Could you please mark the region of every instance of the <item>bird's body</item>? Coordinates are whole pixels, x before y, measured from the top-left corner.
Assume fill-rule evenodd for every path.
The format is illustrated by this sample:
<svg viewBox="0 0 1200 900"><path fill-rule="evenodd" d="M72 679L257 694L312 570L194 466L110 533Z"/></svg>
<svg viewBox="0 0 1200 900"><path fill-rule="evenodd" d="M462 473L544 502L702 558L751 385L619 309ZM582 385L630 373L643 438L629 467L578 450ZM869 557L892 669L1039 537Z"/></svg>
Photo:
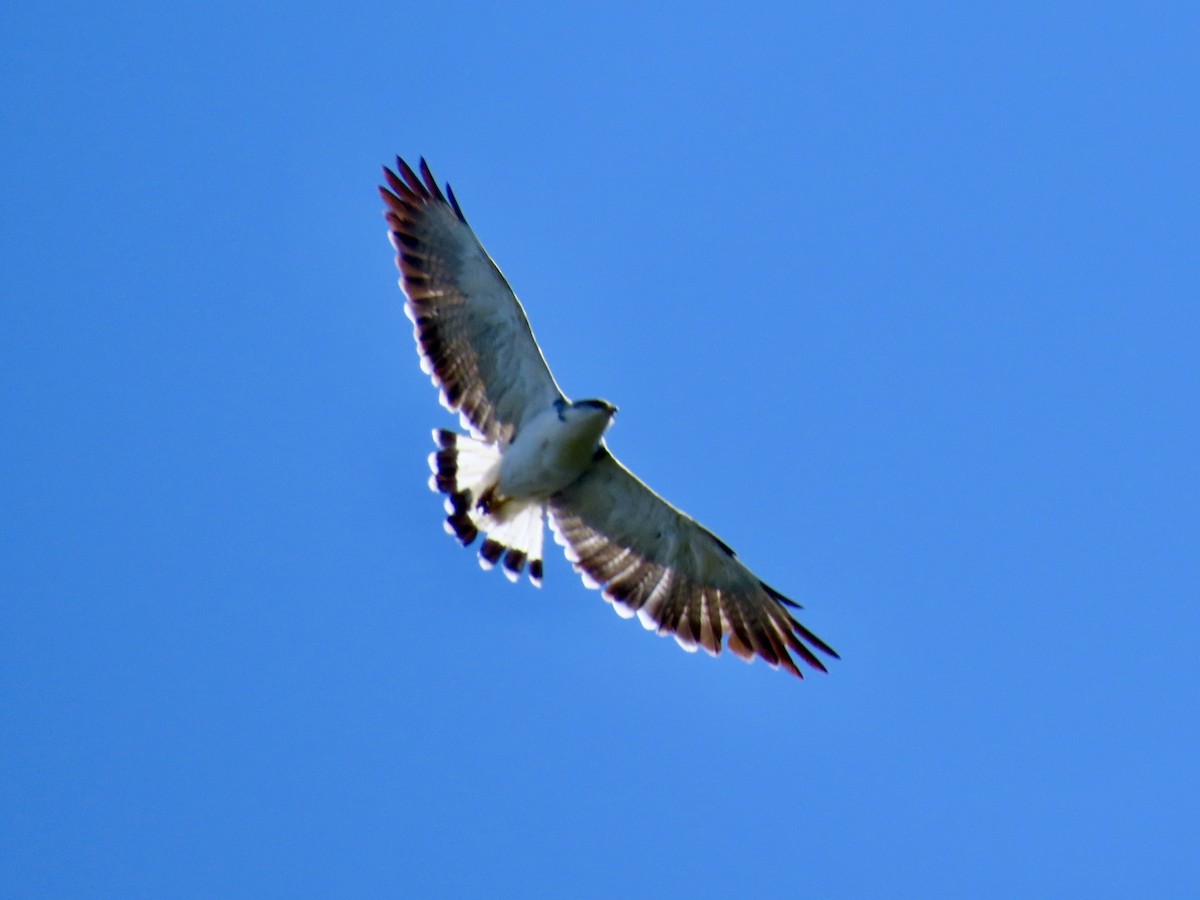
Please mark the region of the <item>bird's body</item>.
<svg viewBox="0 0 1200 900"><path fill-rule="evenodd" d="M723 541L658 496L616 461L603 441L616 409L604 400L569 401L555 383L517 298L468 225L452 192L443 193L422 159L419 175L398 159L398 174L385 169L388 187L381 189L404 292L423 367L440 389L444 406L459 413L471 436L436 430L437 451L431 455L431 488L446 495L447 530L468 546L483 532L479 561L487 568L499 563L512 581L526 571L534 584L541 584L545 518L585 583L597 588L622 616L637 616L645 627L672 636L688 651L702 647L715 656L725 646L746 660L758 656L799 676L791 651L815 668L826 670L814 650L836 657L836 653L789 613L796 605L753 575Z"/></svg>
<svg viewBox="0 0 1200 900"><path fill-rule="evenodd" d="M503 453L499 475L498 490L504 496L540 501L544 501L578 479L592 463L602 437L612 420L615 408L600 401L584 401L573 404L566 401L558 401L552 406L531 418Z"/></svg>

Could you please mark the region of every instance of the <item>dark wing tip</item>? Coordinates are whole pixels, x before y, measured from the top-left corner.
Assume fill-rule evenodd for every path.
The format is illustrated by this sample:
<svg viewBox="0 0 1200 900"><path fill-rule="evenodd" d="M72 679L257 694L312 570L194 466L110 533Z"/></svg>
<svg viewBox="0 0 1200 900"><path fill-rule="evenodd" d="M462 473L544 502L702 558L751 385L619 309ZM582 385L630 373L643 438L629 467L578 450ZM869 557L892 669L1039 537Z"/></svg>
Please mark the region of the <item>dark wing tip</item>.
<svg viewBox="0 0 1200 900"><path fill-rule="evenodd" d="M384 165L383 174L386 185L378 187L382 196L389 206L395 208L397 203L424 204L432 201L448 205L463 224L467 221L449 183L443 192L424 157L420 158L416 171L401 157L397 155L395 171Z"/></svg>
<svg viewBox="0 0 1200 900"><path fill-rule="evenodd" d="M399 175L388 166L383 166L382 169L384 179L387 183L388 188L380 187L381 192L389 189L396 194L401 194L410 193L410 191Z"/></svg>
<svg viewBox="0 0 1200 900"><path fill-rule="evenodd" d="M431 196L440 202L446 203L447 201L424 157L419 160L419 167L423 182L425 187Z"/></svg>
<svg viewBox="0 0 1200 900"><path fill-rule="evenodd" d="M806 641L818 649L832 658L840 660L840 654L809 630L797 622L795 625L796 632ZM820 664L818 659L817 664L824 671L824 666Z"/></svg>
<svg viewBox="0 0 1200 900"><path fill-rule="evenodd" d="M804 678L804 673L790 654L795 653L804 663L816 670L827 673L827 667L813 650L818 650L834 658L841 659L836 652L791 615L785 607L798 605L760 581L760 588L766 596L760 595L750 606L759 606L762 614L753 614L748 617L734 605L724 606L732 627L728 639L729 650L747 660L757 655L773 667L783 668L796 677Z"/></svg>
<svg viewBox="0 0 1200 900"><path fill-rule="evenodd" d="M773 599L786 606L798 609L803 609L802 605L797 602L790 599L774 588L760 580L759 583L761 588Z"/></svg>
<svg viewBox="0 0 1200 900"><path fill-rule="evenodd" d="M466 218L449 183L446 184L446 192L449 203L461 222L466 223Z"/></svg>
<svg viewBox="0 0 1200 900"><path fill-rule="evenodd" d="M799 604L790 600L774 589L764 583L759 583L771 599L781 604L777 616L773 616L787 637L789 646L801 655L805 662L823 672L829 671L818 657L809 649L809 645L835 659L841 659L840 655L831 647L803 625L783 607L801 608Z"/></svg>
<svg viewBox="0 0 1200 900"><path fill-rule="evenodd" d="M409 193L414 194L424 199L429 199L429 194L421 179L403 158L397 156L396 160L397 168Z"/></svg>

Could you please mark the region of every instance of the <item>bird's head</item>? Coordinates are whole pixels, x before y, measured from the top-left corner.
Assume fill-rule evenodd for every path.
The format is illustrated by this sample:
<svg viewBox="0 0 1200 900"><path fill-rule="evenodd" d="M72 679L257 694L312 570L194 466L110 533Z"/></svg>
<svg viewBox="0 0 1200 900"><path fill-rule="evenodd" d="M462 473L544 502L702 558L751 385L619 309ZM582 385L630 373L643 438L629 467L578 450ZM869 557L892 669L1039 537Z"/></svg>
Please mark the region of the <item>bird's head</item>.
<svg viewBox="0 0 1200 900"><path fill-rule="evenodd" d="M596 399L573 401L561 399L555 403L559 419L574 433L578 434L583 441L595 444L611 424L618 408L607 401Z"/></svg>
<svg viewBox="0 0 1200 900"><path fill-rule="evenodd" d="M614 418L619 409L616 406L604 400L598 399L586 399L571 403L570 408L581 411L591 415L601 414L610 419Z"/></svg>

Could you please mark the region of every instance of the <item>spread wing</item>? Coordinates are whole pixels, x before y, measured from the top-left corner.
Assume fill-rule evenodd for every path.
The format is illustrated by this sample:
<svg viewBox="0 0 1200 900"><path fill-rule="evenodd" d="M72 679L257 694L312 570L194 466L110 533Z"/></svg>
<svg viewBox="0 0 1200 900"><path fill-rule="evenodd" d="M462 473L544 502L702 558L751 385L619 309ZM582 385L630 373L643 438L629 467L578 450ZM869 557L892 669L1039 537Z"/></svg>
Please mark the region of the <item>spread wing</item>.
<svg viewBox="0 0 1200 900"><path fill-rule="evenodd" d="M423 158L420 163L420 176L398 157L397 172L384 168L387 187L380 187L406 299L405 310L412 322L423 368L441 390L443 406L460 413L464 423L489 442L510 441L527 415L546 408L562 395L535 340L523 309L508 283L471 230L450 188L444 195Z"/></svg>
<svg viewBox="0 0 1200 900"><path fill-rule="evenodd" d="M556 538L586 582L603 588L604 595L625 618L636 614L644 626L662 635L671 633L682 647L693 652L699 646L716 656L726 635L729 650L748 661L757 654L774 667L782 666L796 676L803 677L789 651L823 672L827 669L813 650L838 658L838 654L793 617L787 607L800 608L753 575L727 545L693 519L671 506L620 464L605 448L592 468L573 484L549 499L549 507Z"/></svg>

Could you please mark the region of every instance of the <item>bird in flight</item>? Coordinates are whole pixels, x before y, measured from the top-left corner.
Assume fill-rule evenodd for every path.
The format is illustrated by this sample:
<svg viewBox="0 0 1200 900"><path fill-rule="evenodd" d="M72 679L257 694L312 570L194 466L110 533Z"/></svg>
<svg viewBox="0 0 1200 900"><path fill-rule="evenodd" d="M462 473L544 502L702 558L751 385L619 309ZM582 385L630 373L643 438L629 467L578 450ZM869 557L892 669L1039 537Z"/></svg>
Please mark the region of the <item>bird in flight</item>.
<svg viewBox="0 0 1200 900"><path fill-rule="evenodd" d="M423 158L416 172L399 157L395 171L385 168L380 192L421 363L440 392L442 405L459 416L469 435L436 429L430 487L445 496L446 530L467 547L483 534L478 556L485 569L498 564L514 583L524 571L536 586L542 584L545 519L586 585L599 588L621 617L637 616L645 628L673 637L686 650L720 654L723 644L747 662L757 656L802 678L792 653L814 669L827 671L817 652L836 658L838 654L792 616L797 605L754 575L721 539L656 494L615 459L603 438L618 409L602 399L569 400L556 383L515 293L470 228L449 184L443 192Z"/></svg>

